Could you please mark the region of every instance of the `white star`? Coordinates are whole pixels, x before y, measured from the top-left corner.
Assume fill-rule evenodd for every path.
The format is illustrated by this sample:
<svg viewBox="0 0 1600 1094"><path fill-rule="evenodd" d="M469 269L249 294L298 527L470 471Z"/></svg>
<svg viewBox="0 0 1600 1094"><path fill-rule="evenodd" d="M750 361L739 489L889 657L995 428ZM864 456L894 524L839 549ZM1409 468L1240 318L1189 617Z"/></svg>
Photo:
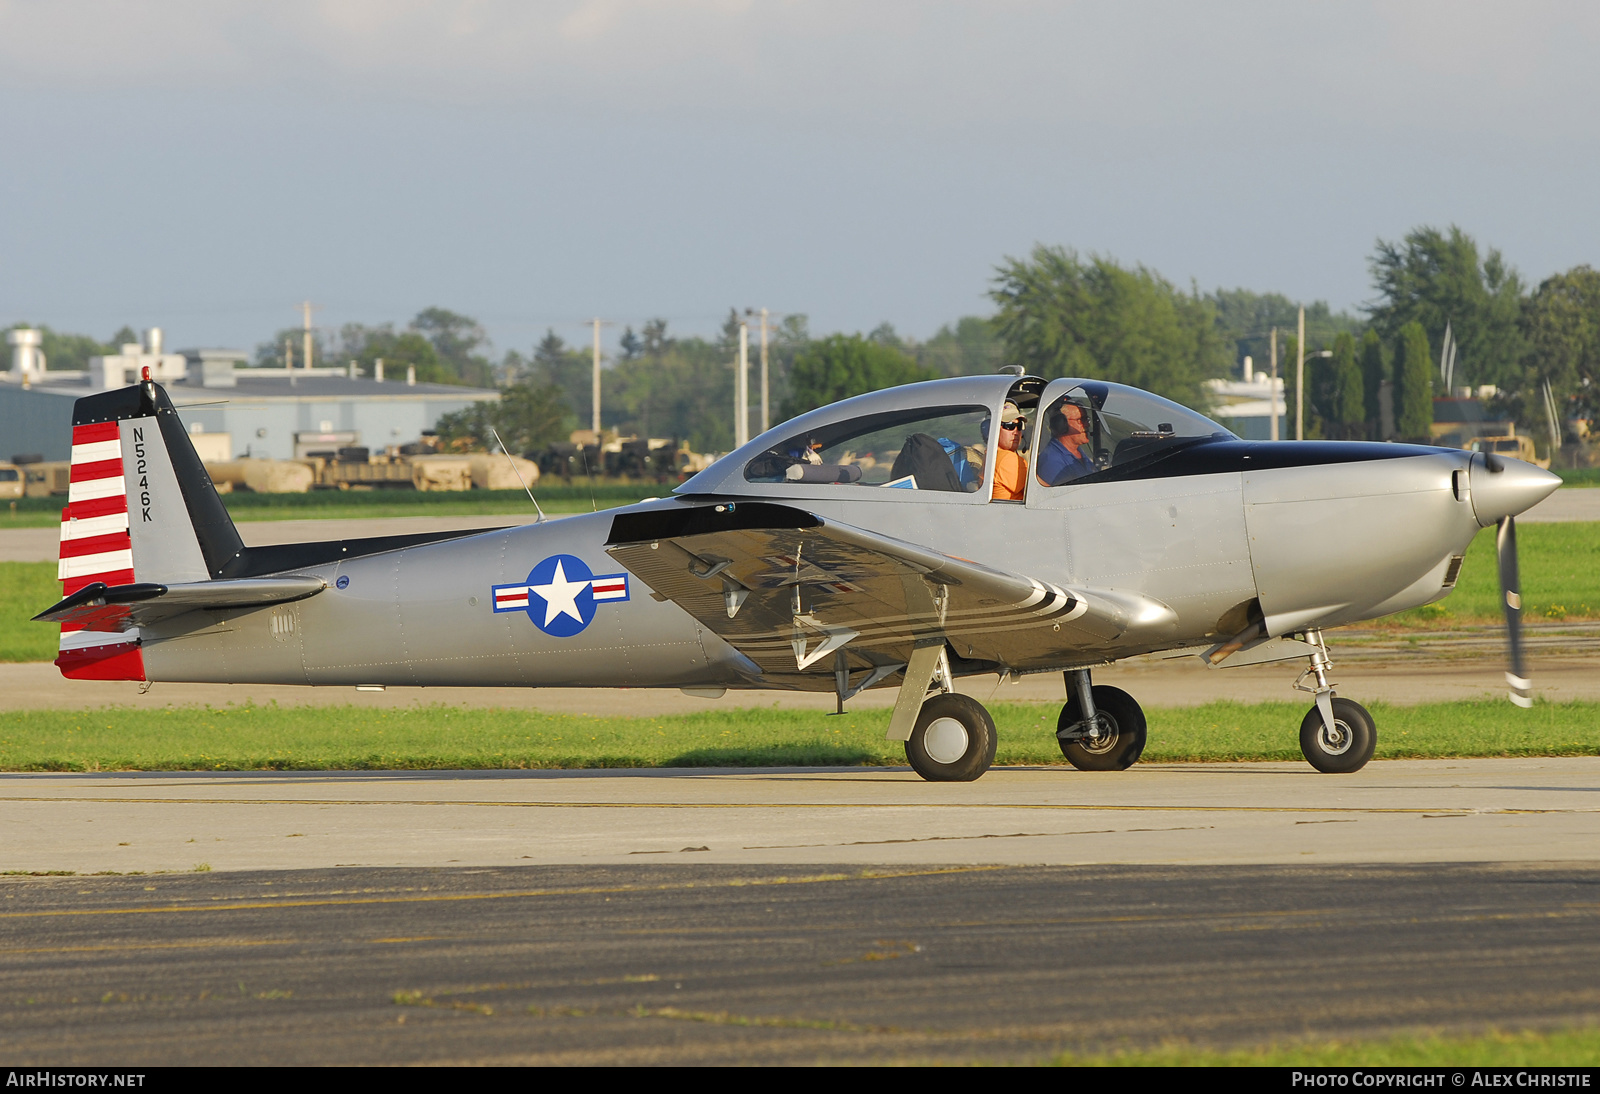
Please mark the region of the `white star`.
<svg viewBox="0 0 1600 1094"><path fill-rule="evenodd" d="M551 582L545 585L530 585L529 589L546 601L546 613L543 626L548 627L558 615L567 615L582 624L583 619L576 604L576 597L590 585L588 580L568 581L564 573L562 562L558 560Z"/></svg>

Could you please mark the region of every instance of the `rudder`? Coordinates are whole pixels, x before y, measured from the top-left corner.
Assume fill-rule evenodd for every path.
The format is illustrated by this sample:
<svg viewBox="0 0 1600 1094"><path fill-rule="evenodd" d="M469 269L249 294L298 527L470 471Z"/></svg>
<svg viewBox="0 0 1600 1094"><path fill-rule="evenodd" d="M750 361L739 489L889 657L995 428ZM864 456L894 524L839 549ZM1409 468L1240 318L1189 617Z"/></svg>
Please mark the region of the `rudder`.
<svg viewBox="0 0 1600 1094"><path fill-rule="evenodd" d="M163 388L147 379L140 383L77 400L74 409L71 472L68 501L62 515L58 569L64 598L97 581L112 587L140 582L173 583L202 581L221 576L229 563L243 554L243 544ZM138 631L100 632L63 624L57 666L69 678L145 680Z"/></svg>

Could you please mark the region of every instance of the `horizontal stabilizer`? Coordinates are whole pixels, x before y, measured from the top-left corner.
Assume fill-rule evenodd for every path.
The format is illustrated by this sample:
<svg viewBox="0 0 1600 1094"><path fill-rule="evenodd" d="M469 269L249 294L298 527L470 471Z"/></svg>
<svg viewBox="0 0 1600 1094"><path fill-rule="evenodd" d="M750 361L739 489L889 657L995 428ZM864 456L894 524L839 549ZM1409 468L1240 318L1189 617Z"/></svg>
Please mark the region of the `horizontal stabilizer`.
<svg viewBox="0 0 1600 1094"><path fill-rule="evenodd" d="M123 632L200 609L253 608L303 599L321 592L327 585L321 578L306 576L282 576L172 584L138 583L109 586L100 581L86 586L34 618L35 622L56 622L85 630L105 632Z"/></svg>

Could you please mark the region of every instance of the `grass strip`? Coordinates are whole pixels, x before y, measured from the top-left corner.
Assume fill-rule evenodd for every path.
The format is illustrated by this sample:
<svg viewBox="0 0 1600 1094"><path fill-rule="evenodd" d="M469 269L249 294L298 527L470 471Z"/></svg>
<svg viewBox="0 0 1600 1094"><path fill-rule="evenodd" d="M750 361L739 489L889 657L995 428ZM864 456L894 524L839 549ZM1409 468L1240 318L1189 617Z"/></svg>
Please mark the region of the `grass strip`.
<svg viewBox="0 0 1600 1094"><path fill-rule="evenodd" d="M62 585L57 578L57 565L52 562L0 562L0 662L27 662L52 661L57 655L60 631L57 626L31 622L31 617L60 601Z"/></svg>
<svg viewBox="0 0 1600 1094"><path fill-rule="evenodd" d="M1526 523L1517 528L1519 563L1525 618L1530 621L1553 621L1600 616L1600 522ZM1493 622L1502 618L1493 529L1485 529L1471 543L1455 588L1443 601L1387 617L1384 624L1404 628L1431 627L1454 622Z"/></svg>
<svg viewBox="0 0 1600 1094"><path fill-rule="evenodd" d="M523 490L475 490L459 492L423 492L396 490L316 490L301 494L261 494L237 491L221 496L235 522L294 519L340 519L497 514L526 514L531 521L534 512ZM592 488L578 478L569 483L558 480L534 487L534 495L547 513L576 513L631 504L647 498L668 496L677 483L596 481ZM19 498L14 507L0 504L0 529L57 526L65 497Z"/></svg>
<svg viewBox="0 0 1600 1094"><path fill-rule="evenodd" d="M248 705L219 707L109 708L86 711L20 711L0 718L0 771L538 769L902 765L903 746L883 739L890 711L881 709L832 717L810 711L734 707L671 717L611 717L443 706L376 709L351 706L304 708ZM1518 757L1600 755L1600 702L1541 703L1523 712L1498 699L1405 706L1372 705L1379 728L1378 758ZM1191 708L1152 709L1147 762L1299 761L1298 727L1308 708L1304 704L1219 702ZM1058 707L1049 704L991 704L999 732L998 764L1063 764L1054 736Z"/></svg>
<svg viewBox="0 0 1600 1094"><path fill-rule="evenodd" d="M1494 1067L1558 1067L1593 1068L1600 1064L1600 1029L1590 1027L1550 1031L1492 1032L1471 1036L1411 1035L1372 1041L1329 1041L1222 1051L1175 1045L1146 1050L1090 1055L1063 1054L1047 1062L1057 1066L1288 1067Z"/></svg>

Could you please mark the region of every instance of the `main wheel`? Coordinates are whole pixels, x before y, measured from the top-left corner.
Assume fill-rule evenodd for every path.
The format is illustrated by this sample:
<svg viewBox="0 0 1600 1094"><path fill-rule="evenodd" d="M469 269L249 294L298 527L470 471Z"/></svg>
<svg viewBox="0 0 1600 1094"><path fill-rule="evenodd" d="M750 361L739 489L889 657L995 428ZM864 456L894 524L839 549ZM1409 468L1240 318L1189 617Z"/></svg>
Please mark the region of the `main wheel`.
<svg viewBox="0 0 1600 1094"><path fill-rule="evenodd" d="M1122 689L1106 685L1092 687L1092 695L1100 722L1100 735L1058 740L1062 752L1069 763L1081 770L1108 771L1127 769L1139 759L1145 746L1147 733L1146 719L1138 703ZM1058 722L1058 733L1082 721L1084 713L1074 694L1063 707Z"/></svg>
<svg viewBox="0 0 1600 1094"><path fill-rule="evenodd" d="M1313 767L1324 773L1349 773L1359 770L1373 757L1376 743L1375 724L1369 712L1359 704L1351 700L1336 697L1331 699L1334 722L1333 731L1329 732L1317 707L1313 706L1303 720L1300 729L1300 745L1304 756Z"/></svg>
<svg viewBox="0 0 1600 1094"><path fill-rule="evenodd" d="M908 761L920 776L929 781L971 781L980 777L993 763L997 742L994 722L983 706L971 698L956 694L944 694L926 699L905 749Z"/></svg>

